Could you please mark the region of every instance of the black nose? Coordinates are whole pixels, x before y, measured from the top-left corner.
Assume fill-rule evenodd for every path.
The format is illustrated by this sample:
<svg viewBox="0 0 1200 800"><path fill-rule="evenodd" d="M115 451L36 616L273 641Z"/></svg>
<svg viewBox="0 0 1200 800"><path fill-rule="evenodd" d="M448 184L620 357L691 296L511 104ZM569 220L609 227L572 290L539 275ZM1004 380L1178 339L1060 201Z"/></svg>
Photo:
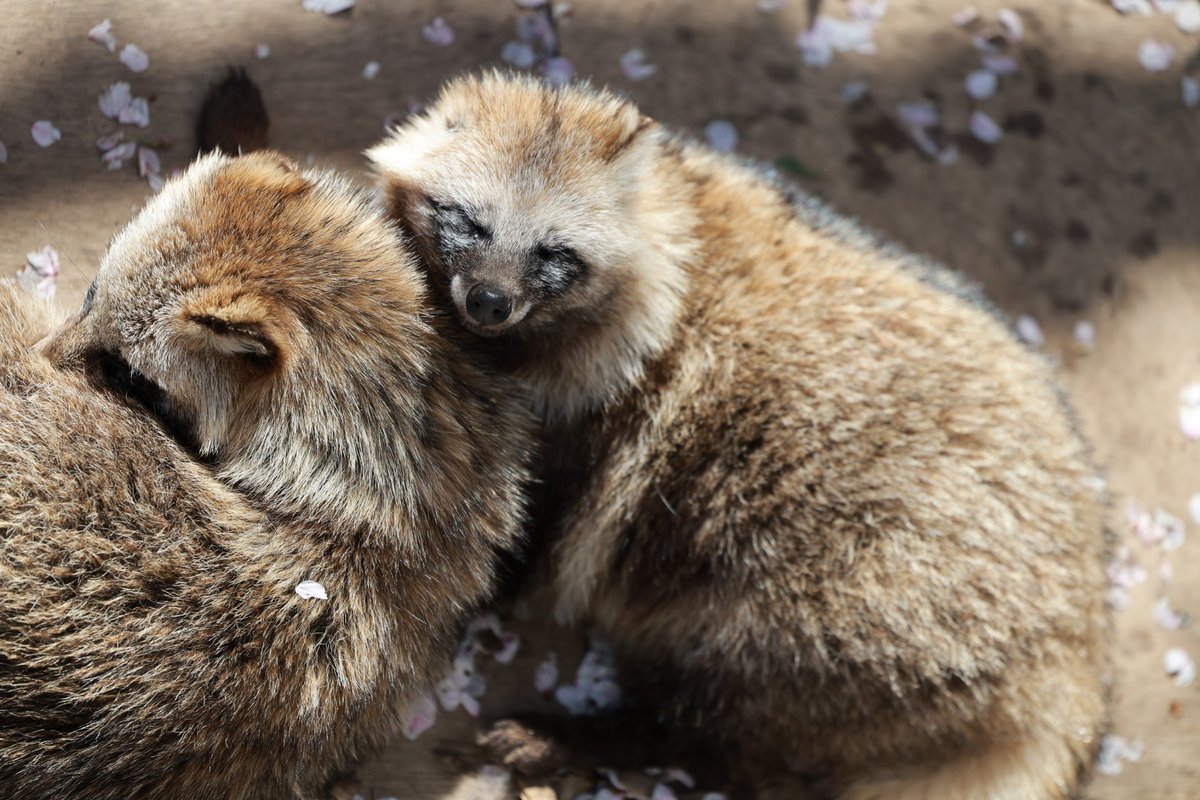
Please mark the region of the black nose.
<svg viewBox="0 0 1200 800"><path fill-rule="evenodd" d="M467 311L478 324L485 327L497 325L505 321L510 315L512 308L512 302L508 295L499 290L484 284L476 284L469 290L466 300Z"/></svg>

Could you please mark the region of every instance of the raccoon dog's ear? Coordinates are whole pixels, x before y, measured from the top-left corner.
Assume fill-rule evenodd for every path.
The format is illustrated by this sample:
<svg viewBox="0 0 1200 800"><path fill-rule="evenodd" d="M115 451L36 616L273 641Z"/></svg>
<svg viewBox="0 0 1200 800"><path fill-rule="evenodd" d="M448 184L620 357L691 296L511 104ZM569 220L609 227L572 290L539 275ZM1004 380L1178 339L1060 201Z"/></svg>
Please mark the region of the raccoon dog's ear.
<svg viewBox="0 0 1200 800"><path fill-rule="evenodd" d="M212 355L237 358L256 366L271 366L282 360L286 354L285 313L275 302L251 294L209 289L190 299L179 312L179 331L185 345Z"/></svg>

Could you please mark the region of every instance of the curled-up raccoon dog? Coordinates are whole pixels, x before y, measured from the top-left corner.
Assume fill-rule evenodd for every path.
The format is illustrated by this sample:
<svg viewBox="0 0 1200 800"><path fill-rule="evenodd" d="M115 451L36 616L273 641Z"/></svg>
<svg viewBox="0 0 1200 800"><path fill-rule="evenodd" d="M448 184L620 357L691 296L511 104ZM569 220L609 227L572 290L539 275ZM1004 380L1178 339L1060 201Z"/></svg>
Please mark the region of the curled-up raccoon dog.
<svg viewBox="0 0 1200 800"><path fill-rule="evenodd" d="M555 89L530 79L492 75L453 81L435 102L369 152L387 208L413 238L443 300L478 337L477 347L526 385L545 421L549 580L561 620L593 622L612 638L629 688L676 726L715 745L737 764L822 775L839 798L1043 799L1069 797L1090 762L1106 717L1105 511L1088 453L1047 363L1024 348L995 314L947 273L872 237L810 197L790 197L759 170L667 132L624 99L582 85ZM530 751L513 728L501 725L490 740L517 767Z"/></svg>
<svg viewBox="0 0 1200 800"><path fill-rule="evenodd" d="M0 783L13 798L321 798L328 780L398 731L406 707L448 663L463 626L493 587L497 560L521 540L533 425L517 391L504 376L474 366L436 328L423 280L397 232L359 191L328 175L301 171L278 155L266 153L235 159L207 156L165 187L111 243L83 307L32 351L20 343L35 334L0 338L6 352L0 376ZM30 315L1 312L30 332Z"/></svg>

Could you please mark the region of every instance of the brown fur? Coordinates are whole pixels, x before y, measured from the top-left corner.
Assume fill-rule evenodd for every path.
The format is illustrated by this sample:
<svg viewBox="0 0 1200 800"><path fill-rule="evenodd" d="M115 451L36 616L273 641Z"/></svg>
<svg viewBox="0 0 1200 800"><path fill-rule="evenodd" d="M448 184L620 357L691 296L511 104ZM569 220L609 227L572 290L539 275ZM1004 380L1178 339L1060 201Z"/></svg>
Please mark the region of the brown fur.
<svg viewBox="0 0 1200 800"><path fill-rule="evenodd" d="M419 241L437 281L482 274L536 299L524 317L478 347L495 354L533 390L548 421L547 483L555 490L542 509L553 521L552 582L561 619L595 621L613 637L636 689L655 694L680 726L723 744L745 762L831 772L841 798L1040 799L1070 795L1095 746L1103 719L1108 620L1103 598L1103 509L1086 452L1045 363L1025 350L998 319L948 274L872 238L810 198L790 199L760 172L645 124L631 104L582 86L555 91L532 81L491 75L452 83L430 109L370 152L391 210ZM565 293L538 303L519 251L547 233L581 252L589 268ZM428 198L466 203L493 234L487 252L446 262L427 223Z"/></svg>
<svg viewBox="0 0 1200 800"><path fill-rule="evenodd" d="M444 668L467 616L489 596L499 555L516 547L522 524L530 425L513 386L471 364L436 331L421 279L395 232L354 189L325 175L306 173L270 153L234 159L207 157L169 184L112 243L85 306L33 354L10 344L0 371L0 531L0 783L12 797L173 798L313 798L338 769L394 733L404 704ZM302 599L293 590L308 578L323 583L329 599ZM142 404L170 423L165 430Z"/></svg>

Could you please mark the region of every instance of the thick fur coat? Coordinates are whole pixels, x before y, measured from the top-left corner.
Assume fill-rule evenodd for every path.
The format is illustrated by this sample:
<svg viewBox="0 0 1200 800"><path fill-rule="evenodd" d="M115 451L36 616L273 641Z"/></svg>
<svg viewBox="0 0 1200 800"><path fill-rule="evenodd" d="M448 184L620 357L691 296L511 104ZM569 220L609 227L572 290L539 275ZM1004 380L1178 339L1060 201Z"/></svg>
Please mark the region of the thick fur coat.
<svg viewBox="0 0 1200 800"><path fill-rule="evenodd" d="M743 763L780 764L828 775L841 798L1049 799L1070 796L1092 756L1104 722L1108 618L1104 601L1105 511L1088 454L1047 364L1014 339L1001 320L951 275L877 240L811 198L791 196L758 170L671 135L615 95L576 86L555 90L531 80L490 75L453 82L430 108L370 151L388 209L415 238L442 294L487 352L530 388L547 423L544 514L552 534L549 578L562 620L593 620L614 639L632 686L663 706L680 727L718 743ZM512 320L481 330L454 289L482 283L511 298ZM564 282L562 277L561 251L578 263Z"/></svg>
<svg viewBox="0 0 1200 800"><path fill-rule="evenodd" d="M329 176L302 172L275 154L207 158L170 183L111 244L84 307L31 353L25 345L45 326L12 294L0 309L0 533L0 783L13 798L315 798L339 769L396 732L406 703L445 666L466 620L492 589L498 559L519 544L531 429L517 389L462 357L434 327L422 280L397 234L354 189ZM295 590L306 579L322 583L328 599L303 598Z"/></svg>

